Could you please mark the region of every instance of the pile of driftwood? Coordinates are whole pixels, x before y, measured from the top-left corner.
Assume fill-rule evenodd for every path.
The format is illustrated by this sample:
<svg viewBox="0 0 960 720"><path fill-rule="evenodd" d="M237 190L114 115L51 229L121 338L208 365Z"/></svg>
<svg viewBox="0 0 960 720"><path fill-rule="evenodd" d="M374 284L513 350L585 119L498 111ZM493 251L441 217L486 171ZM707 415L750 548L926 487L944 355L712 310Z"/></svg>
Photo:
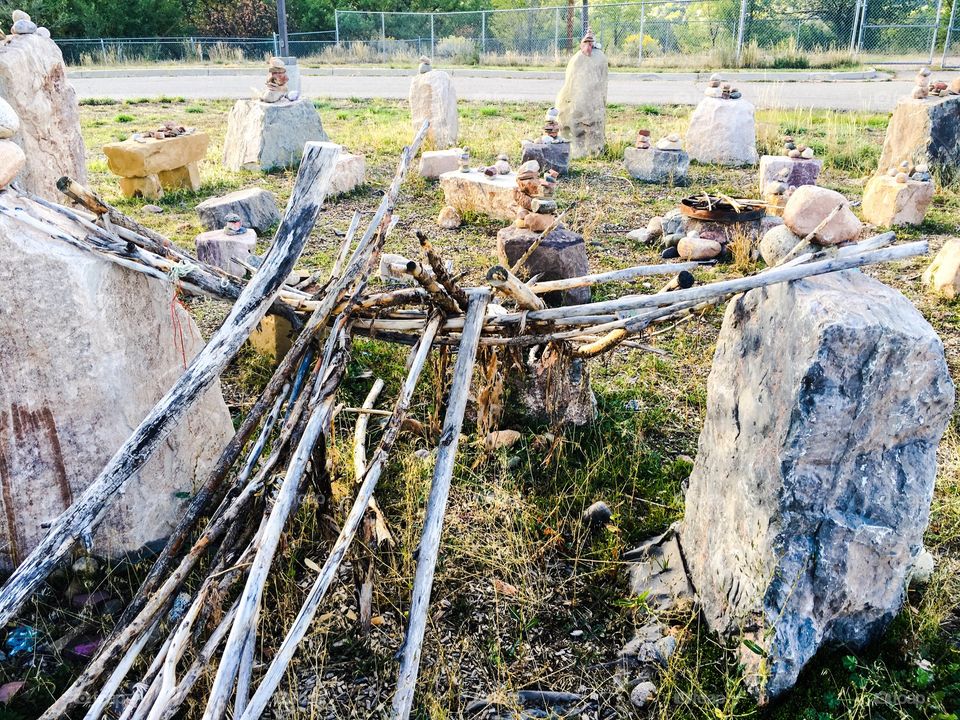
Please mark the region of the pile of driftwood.
<svg viewBox="0 0 960 720"><path fill-rule="evenodd" d="M788 263L748 277L698 286L674 279L664 291L575 306L548 308L541 297L549 292L658 274L672 276L695 269L696 263L645 266L552 282L522 282L522 259L514 268L493 267L485 287L462 287L424 235L420 237L424 261L408 261L402 269L417 285L384 292L369 291L367 282L377 271L404 176L426 133L426 123L402 154L395 176L362 236L359 215L354 216L332 269L314 292L285 284L317 219L340 150L336 145L308 144L284 219L259 270L245 281L200 262L65 178L60 188L82 207L70 208L32 198L71 218L87 232L80 238L18 210L4 211L64 241L137 271L176 281L183 290L232 300L233 310L179 379L77 501L54 522L45 538L0 590L0 622L9 622L51 573L98 524L113 500L204 390L218 377L267 311L286 315L299 327L298 337L229 443L112 632L80 676L41 717L52 720L86 706L88 720L100 718L116 697L124 697L123 720L173 718L203 673L217 670L205 704L204 719L259 718L269 703L360 528L376 537L389 537L373 497L432 347L448 346L456 352L426 513L392 712L394 718L410 716L444 515L478 346L550 346L575 357L591 357L633 341L651 324L755 287L925 253L925 242L890 247L892 232L831 253L797 255ZM364 445L367 414L359 415L355 461L358 484L353 506L283 641L264 673L252 672L264 590L281 537L308 484L328 473L326 451L350 351L351 336L361 334L411 345L407 374L376 449L367 460ZM173 616L169 609L188 592L190 603ZM383 384L377 382L361 411L370 409ZM496 292L503 305L490 302ZM136 665L139 677L127 678Z"/></svg>

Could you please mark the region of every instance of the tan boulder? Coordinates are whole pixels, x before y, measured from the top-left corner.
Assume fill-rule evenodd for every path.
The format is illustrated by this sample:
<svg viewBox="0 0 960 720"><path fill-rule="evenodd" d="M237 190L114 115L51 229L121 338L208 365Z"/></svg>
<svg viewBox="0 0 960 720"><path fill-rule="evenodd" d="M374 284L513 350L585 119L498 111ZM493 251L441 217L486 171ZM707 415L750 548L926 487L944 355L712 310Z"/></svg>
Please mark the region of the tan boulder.
<svg viewBox="0 0 960 720"><path fill-rule="evenodd" d="M899 183L896 178L888 175L876 175L868 181L864 193L862 207L863 216L868 222L881 227L886 227L921 224L934 194L934 182L909 180Z"/></svg>
<svg viewBox="0 0 960 720"><path fill-rule="evenodd" d="M444 150L423 151L419 167L419 174L423 177L429 179L437 179L444 173L457 170L459 166L459 160L463 152L463 148L452 148Z"/></svg>
<svg viewBox="0 0 960 720"><path fill-rule="evenodd" d="M439 226L444 229L454 229L459 228L462 223L462 218L459 212L453 206L445 206L440 212L438 216L437 222Z"/></svg>
<svg viewBox="0 0 960 720"><path fill-rule="evenodd" d="M17 175L24 166L26 162L26 158L24 152L16 143L6 140L0 140L0 188L6 187Z"/></svg>
<svg viewBox="0 0 960 720"><path fill-rule="evenodd" d="M589 57L578 50L568 63L565 73L565 80L556 100L561 128L560 135L571 141L570 156L574 158L596 155L602 151L606 144L605 133L608 74L608 62L602 51L595 49Z"/></svg>
<svg viewBox="0 0 960 720"><path fill-rule="evenodd" d="M796 189L788 200L783 212L784 223L794 234L802 238L817 230L812 242L822 245L833 245L856 240L862 229L862 223L851 210L848 201L838 192L817 186L807 185ZM839 205L843 207L821 229L816 229Z"/></svg>
<svg viewBox="0 0 960 720"><path fill-rule="evenodd" d="M161 186L166 190L187 189L195 191L199 190L201 186L199 168L197 162L191 162L184 166L159 172L158 177Z"/></svg>
<svg viewBox="0 0 960 720"><path fill-rule="evenodd" d="M481 172L468 172L452 171L440 175L440 184L444 194L445 204L453 207L462 215L466 213L475 213L485 215L495 219L510 221L515 220L517 209L514 193L517 186L515 173L504 175L488 176Z"/></svg>
<svg viewBox="0 0 960 720"><path fill-rule="evenodd" d="M693 236L686 236L679 240L677 250L681 258L687 260L703 260L715 258L721 253L722 247L720 243L712 239Z"/></svg>
<svg viewBox="0 0 960 720"><path fill-rule="evenodd" d="M953 238L947 241L924 272L922 276L922 283L931 294L939 295L947 299L953 299L960 294L960 239Z"/></svg>
<svg viewBox="0 0 960 720"><path fill-rule="evenodd" d="M328 198L350 193L365 182L366 165L364 156L347 152L343 149L337 160L333 175L328 190Z"/></svg>
<svg viewBox="0 0 960 720"><path fill-rule="evenodd" d="M24 151L26 161L20 175L20 185L26 190L51 200L59 200L63 197L56 188L56 180L66 175L86 185L87 179L84 144L81 136L77 98L74 90L66 78L62 54L56 44L47 37L35 33L9 36L0 45L0 95L11 107L19 121L19 130L10 136Z"/></svg>
<svg viewBox="0 0 960 720"><path fill-rule="evenodd" d="M109 170L120 177L143 177L177 169L202 160L205 156L209 141L207 134L202 132L196 132L161 140L150 138L142 142L131 140L103 145L103 151L107 158Z"/></svg>
<svg viewBox="0 0 960 720"><path fill-rule="evenodd" d="M796 235L785 225L774 226L764 234L759 244L759 252L765 263L770 267L783 261L800 242L801 238Z"/></svg>
<svg viewBox="0 0 960 720"><path fill-rule="evenodd" d="M130 198L159 199L163 197L163 190L158 175L154 174L143 177L120 177L119 182L121 193L126 197Z"/></svg>

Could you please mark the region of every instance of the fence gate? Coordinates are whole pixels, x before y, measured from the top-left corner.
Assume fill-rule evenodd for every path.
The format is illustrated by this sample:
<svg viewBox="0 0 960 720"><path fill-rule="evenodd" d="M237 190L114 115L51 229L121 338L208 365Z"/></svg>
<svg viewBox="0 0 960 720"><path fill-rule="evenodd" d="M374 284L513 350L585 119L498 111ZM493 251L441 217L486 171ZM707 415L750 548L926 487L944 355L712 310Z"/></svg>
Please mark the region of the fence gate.
<svg viewBox="0 0 960 720"><path fill-rule="evenodd" d="M943 0L916 0L904 3L887 3L880 0L862 0L861 11L862 21L859 28L858 50L867 61L874 56L884 56L883 62L887 64L931 64L936 46ZM895 59L889 58L892 53Z"/></svg>
<svg viewBox="0 0 960 720"><path fill-rule="evenodd" d="M943 69L952 68L960 68L960 16L960 7L960 0L953 0L949 21L946 34L941 65Z"/></svg>

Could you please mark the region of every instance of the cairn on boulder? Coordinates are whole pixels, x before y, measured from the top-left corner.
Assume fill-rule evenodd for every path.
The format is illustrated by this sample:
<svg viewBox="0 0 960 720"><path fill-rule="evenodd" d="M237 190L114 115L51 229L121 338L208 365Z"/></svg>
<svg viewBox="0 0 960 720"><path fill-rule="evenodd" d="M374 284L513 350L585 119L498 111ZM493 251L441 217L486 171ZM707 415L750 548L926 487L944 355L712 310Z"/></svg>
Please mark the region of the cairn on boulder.
<svg viewBox="0 0 960 720"><path fill-rule="evenodd" d="M805 664L825 645L862 647L879 636L900 610L909 571L922 546L936 477L936 449L953 410L954 392L940 339L912 304L898 292L855 270L756 289L734 299L727 308L707 386L707 414L687 495L680 545L707 623L714 631L751 642L739 644L748 686L762 700L776 697L792 687Z"/></svg>
<svg viewBox="0 0 960 720"><path fill-rule="evenodd" d="M461 216L465 214L479 214L500 220L514 220L516 215L515 189L517 185L517 173L489 175L470 166L469 154L465 152L461 156L461 169L446 172L440 175L440 184L444 194L445 205L454 208Z"/></svg>
<svg viewBox="0 0 960 720"><path fill-rule="evenodd" d="M784 138L784 155L765 155L760 158L759 169L759 189L763 200L769 204L768 212L779 215L790 196L796 188L806 185L815 185L822 169L822 160L813 157L814 153L812 148L796 144L790 135Z"/></svg>
<svg viewBox="0 0 960 720"><path fill-rule="evenodd" d="M542 169L553 170L562 175L568 175L571 150L571 143L560 135L559 110L551 107L546 114L543 130L543 135L537 140L523 140L521 144L522 157L520 162L537 161Z"/></svg>
<svg viewBox="0 0 960 720"><path fill-rule="evenodd" d="M195 239L195 243L198 259L206 263L216 266L237 277L244 277L247 269L236 260L247 262L256 245L257 235L253 228L245 227L239 214L229 213L224 217L224 227L199 234Z"/></svg>
<svg viewBox="0 0 960 720"><path fill-rule="evenodd" d="M0 99L7 101L0 112L0 138L17 144L22 152L18 153L9 148L2 149L0 175L6 176L22 155L22 161L17 172L21 188L50 200L60 200L55 182L64 175L85 184L87 177L84 146L80 130L78 105L75 91L66 78L62 53L44 28L38 28L26 13L15 11L12 32L0 45Z"/></svg>
<svg viewBox="0 0 960 720"><path fill-rule="evenodd" d="M711 79L704 97L693 111L686 137L687 151L691 159L699 163L732 166L755 165L757 160L754 106L715 75Z"/></svg>
<svg viewBox="0 0 960 720"><path fill-rule="evenodd" d="M904 161L897 167L892 167L884 174L875 176L868 181L864 193L862 208L863 216L868 222L881 227L888 227L921 224L934 195L935 190L931 175L926 165L913 166L909 161Z"/></svg>
<svg viewBox="0 0 960 720"><path fill-rule="evenodd" d="M605 132L606 116L608 63L602 51L595 46L595 36L589 28L581 41L579 50L570 60L566 68L564 84L557 97L556 106L558 110L559 133L571 141L571 158L578 158L600 154L606 144Z"/></svg>
<svg viewBox="0 0 960 720"><path fill-rule="evenodd" d="M306 142L328 140L319 115L312 102L289 90L286 68L275 67L271 66L265 91L254 91L254 99L241 99L236 102L229 115L224 147L223 163L228 169L263 171L294 167L299 164Z"/></svg>
<svg viewBox="0 0 960 720"><path fill-rule="evenodd" d="M630 176L643 182L678 186L686 184L690 160L689 155L683 151L680 134L671 134L657 142L656 147L651 147L649 140L649 130L640 129L635 147L627 147L624 151L624 164Z"/></svg>
<svg viewBox="0 0 960 720"><path fill-rule="evenodd" d="M4 489L5 523L0 524L0 565L8 570L32 550L47 531L43 528L74 502L179 376L205 342L188 312L177 303L172 285L122 267L67 244L5 214L0 216L0 252L7 261L0 268L0 282L9 311L0 313L0 334L4 339L4 352L0 354L0 457L0 481ZM234 431L217 381L168 436L108 512L93 537L93 553L113 557L136 551L168 536ZM88 232L61 215L9 190L0 191L0 206L9 213L15 208L78 237Z"/></svg>
<svg viewBox="0 0 960 720"><path fill-rule="evenodd" d="M435 150L444 150L456 145L459 129L456 92L450 75L443 71L433 69L429 58L423 57L418 73L411 82L408 98L414 130L418 130L426 119L430 122L426 143Z"/></svg>
<svg viewBox="0 0 960 720"><path fill-rule="evenodd" d="M922 97L906 97L898 102L888 126L878 167L879 173L885 173L891 167L896 167L905 161L916 164L926 164L944 183L954 181L960 171L960 96L949 91L945 94L931 95L928 90Z"/></svg>

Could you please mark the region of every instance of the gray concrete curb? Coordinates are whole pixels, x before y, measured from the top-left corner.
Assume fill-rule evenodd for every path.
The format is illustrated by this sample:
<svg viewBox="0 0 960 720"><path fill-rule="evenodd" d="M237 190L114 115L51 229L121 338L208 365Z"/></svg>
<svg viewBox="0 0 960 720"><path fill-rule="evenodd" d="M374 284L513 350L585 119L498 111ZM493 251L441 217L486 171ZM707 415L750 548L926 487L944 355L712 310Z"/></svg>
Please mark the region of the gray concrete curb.
<svg viewBox="0 0 960 720"><path fill-rule="evenodd" d="M192 77L215 76L264 76L264 69L251 67L154 67L90 70L67 70L68 78ZM721 72L726 80L744 82L827 82L850 81L887 81L892 76L872 69L862 71L822 72L787 72L769 71ZM301 74L311 76L369 77L382 76L412 76L416 72L412 69L365 67L328 67L320 68L300 67ZM447 70L453 77L488 77L510 79L539 79L562 80L565 74L561 71L526 71L487 69L456 68ZM619 79L641 81L658 81L669 80L702 82L707 80L713 72L666 72L662 73L622 72L612 71L611 75Z"/></svg>

